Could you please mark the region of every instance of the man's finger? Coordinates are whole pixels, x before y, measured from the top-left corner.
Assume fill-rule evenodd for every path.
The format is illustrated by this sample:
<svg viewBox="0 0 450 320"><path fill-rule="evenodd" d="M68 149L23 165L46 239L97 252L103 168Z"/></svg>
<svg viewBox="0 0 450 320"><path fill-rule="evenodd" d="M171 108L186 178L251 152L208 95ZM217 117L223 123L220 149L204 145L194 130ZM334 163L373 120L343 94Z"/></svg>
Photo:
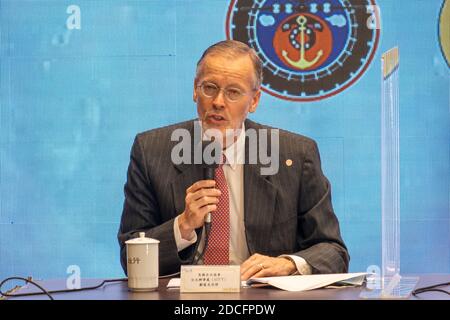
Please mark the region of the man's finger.
<svg viewBox="0 0 450 320"><path fill-rule="evenodd" d="M198 201L205 197L214 197L218 198L221 194L220 190L215 188L206 188L208 189L203 188L193 193L191 193L191 198L190 196L191 201Z"/></svg>
<svg viewBox="0 0 450 320"><path fill-rule="evenodd" d="M253 278L268 277L272 276L276 276L278 274L274 274L274 272L269 268L265 268L255 273L252 277Z"/></svg>
<svg viewBox="0 0 450 320"><path fill-rule="evenodd" d="M199 181L198 181L193 185L195 188L197 190L205 188L211 188L215 186L216 185L216 181L214 180L201 180Z"/></svg>
<svg viewBox="0 0 450 320"><path fill-rule="evenodd" d="M200 208L204 206L213 204L217 204L219 201L218 197L214 197L204 196L197 200L196 203L198 206Z"/></svg>
<svg viewBox="0 0 450 320"><path fill-rule="evenodd" d="M260 260L258 261L260 262L253 263L250 265L247 266L249 267L243 268L241 266L241 278L242 280L246 280L250 278L250 277L254 277L256 274L265 269L264 262Z"/></svg>
<svg viewBox="0 0 450 320"><path fill-rule="evenodd" d="M186 189L186 193L193 193L200 189L205 188L210 188L214 187L216 183L215 180L199 180Z"/></svg>
<svg viewBox="0 0 450 320"><path fill-rule="evenodd" d="M254 254L251 256L245 261L241 264L241 274L244 270L245 271L255 264L258 260L262 260L263 257L266 257L259 254Z"/></svg>

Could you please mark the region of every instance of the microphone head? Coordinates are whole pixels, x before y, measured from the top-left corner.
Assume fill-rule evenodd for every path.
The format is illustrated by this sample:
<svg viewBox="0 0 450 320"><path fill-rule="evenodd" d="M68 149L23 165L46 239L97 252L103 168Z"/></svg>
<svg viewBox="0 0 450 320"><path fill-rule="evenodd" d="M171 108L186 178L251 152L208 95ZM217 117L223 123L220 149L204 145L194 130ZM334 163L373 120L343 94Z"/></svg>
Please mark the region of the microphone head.
<svg viewBox="0 0 450 320"><path fill-rule="evenodd" d="M202 141L202 166L207 167L211 167L216 168L220 165L221 161L222 151L222 147L220 143L214 140L210 141Z"/></svg>
<svg viewBox="0 0 450 320"><path fill-rule="evenodd" d="M214 140L210 141L202 141L202 163L204 179L207 180L213 180L214 178L215 169L219 166L221 160L222 148L220 143Z"/></svg>
<svg viewBox="0 0 450 320"><path fill-rule="evenodd" d="M215 167L210 166L207 166L203 167L203 176L204 180L214 180L215 172Z"/></svg>

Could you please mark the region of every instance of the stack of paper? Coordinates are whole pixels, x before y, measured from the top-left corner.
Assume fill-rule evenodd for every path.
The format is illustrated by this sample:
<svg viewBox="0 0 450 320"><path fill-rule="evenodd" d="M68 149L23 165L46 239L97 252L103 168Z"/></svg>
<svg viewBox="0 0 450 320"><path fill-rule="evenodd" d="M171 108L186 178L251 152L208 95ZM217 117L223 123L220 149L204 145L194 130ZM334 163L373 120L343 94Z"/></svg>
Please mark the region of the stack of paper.
<svg viewBox="0 0 450 320"><path fill-rule="evenodd" d="M344 285L360 285L362 284L367 273L347 273L343 274L330 274L308 275L281 276L275 277L252 278L246 281L249 285L262 284L270 285L286 291L303 291L326 287L334 284L335 285L339 284Z"/></svg>

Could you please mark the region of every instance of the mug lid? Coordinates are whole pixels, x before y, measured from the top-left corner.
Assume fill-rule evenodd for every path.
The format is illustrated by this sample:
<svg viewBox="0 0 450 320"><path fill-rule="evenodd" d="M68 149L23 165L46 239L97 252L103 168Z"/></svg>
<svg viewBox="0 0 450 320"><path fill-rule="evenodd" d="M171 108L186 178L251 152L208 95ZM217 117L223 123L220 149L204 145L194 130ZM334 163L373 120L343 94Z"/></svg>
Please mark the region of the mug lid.
<svg viewBox="0 0 450 320"><path fill-rule="evenodd" d="M156 244L160 243L160 241L155 239L145 237L145 232L139 232L139 237L125 241L127 242L124 243L129 244Z"/></svg>

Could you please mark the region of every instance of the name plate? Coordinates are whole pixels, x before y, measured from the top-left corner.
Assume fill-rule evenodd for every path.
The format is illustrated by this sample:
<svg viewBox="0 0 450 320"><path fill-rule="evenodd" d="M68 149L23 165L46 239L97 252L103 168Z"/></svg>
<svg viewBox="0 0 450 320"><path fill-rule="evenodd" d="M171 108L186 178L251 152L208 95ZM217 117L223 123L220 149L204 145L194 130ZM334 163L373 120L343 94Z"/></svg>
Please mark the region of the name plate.
<svg viewBox="0 0 450 320"><path fill-rule="evenodd" d="M240 292L241 285L240 274L240 265L234 265L214 266L210 265L188 265L186 266L181 266L180 285L180 292L184 293L205 292Z"/></svg>

